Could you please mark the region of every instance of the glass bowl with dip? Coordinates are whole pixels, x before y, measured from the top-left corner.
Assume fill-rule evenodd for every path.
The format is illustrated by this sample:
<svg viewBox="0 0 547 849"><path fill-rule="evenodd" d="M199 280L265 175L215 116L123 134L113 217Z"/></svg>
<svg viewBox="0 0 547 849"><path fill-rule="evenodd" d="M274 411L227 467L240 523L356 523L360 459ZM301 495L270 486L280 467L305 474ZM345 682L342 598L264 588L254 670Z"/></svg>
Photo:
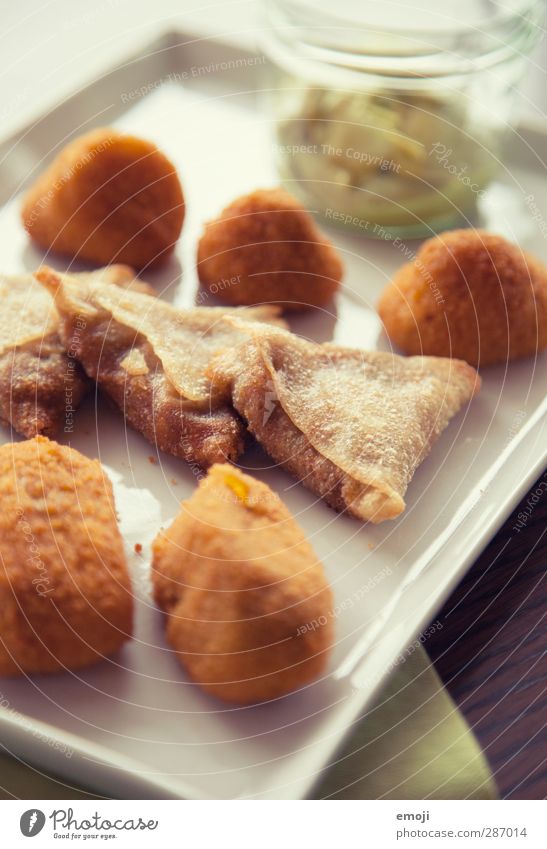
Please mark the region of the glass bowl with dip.
<svg viewBox="0 0 547 849"><path fill-rule="evenodd" d="M422 237L450 227L474 223L487 189L503 167L503 138L509 122L515 90L525 71L530 52L540 35L544 8L542 0L507 0L503 3L480 0L406 0L371 2L364 0L264 0L264 49L270 60L271 76L267 89L275 125L274 149L279 173L285 186L323 218L379 239L391 236Z"/></svg>

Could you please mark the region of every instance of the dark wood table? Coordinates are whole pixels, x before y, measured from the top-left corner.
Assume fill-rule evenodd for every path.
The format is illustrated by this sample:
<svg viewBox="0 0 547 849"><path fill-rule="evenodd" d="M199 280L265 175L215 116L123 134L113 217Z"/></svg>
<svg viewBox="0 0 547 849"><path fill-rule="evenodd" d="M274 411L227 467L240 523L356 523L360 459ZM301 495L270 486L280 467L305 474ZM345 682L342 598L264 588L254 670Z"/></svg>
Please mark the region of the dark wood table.
<svg viewBox="0 0 547 849"><path fill-rule="evenodd" d="M547 471L536 483L474 565L449 599L439 617L444 627L429 638L426 647L442 679L476 734L490 763L501 797L517 799L547 799L547 639Z"/></svg>

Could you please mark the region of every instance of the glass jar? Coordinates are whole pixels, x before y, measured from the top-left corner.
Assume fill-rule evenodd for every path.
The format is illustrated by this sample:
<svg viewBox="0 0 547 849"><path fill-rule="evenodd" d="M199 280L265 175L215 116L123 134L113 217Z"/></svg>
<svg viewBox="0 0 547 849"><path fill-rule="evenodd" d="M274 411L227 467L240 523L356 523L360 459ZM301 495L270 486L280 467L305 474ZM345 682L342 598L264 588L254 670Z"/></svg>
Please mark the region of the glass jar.
<svg viewBox="0 0 547 849"><path fill-rule="evenodd" d="M346 225L372 237L419 236L475 221L486 191L501 166L501 144L508 122L514 91L523 74L529 52L540 36L543 0L457 0L405 0L373 2L361 0L263 0L265 51L271 61L272 79L267 88L275 123L274 147L280 176L285 186L320 215L335 224Z"/></svg>

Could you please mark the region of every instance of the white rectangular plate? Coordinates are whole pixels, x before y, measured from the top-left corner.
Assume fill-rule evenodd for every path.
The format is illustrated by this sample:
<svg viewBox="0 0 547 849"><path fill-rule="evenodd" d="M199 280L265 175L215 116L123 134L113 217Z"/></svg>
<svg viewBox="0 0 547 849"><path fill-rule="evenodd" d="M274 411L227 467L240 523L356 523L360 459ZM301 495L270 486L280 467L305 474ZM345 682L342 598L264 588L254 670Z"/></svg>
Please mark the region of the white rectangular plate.
<svg viewBox="0 0 547 849"><path fill-rule="evenodd" d="M298 798L308 794L336 748L374 696L397 656L428 623L476 556L545 464L545 393L547 365L546 356L484 371L481 395L453 421L410 484L405 514L397 521L370 528L330 510L281 471L269 468L269 461L257 450L248 451L242 462L277 491L300 522L325 565L335 593L336 646L327 677L302 691L267 705L241 709L224 707L191 685L165 644L161 617L150 601L148 576L151 539L177 514L179 501L193 493L196 478L183 462L157 453L142 437L125 427L122 415L91 398L78 413L71 445L90 456L98 456L111 475L136 588L137 612L135 639L114 658L86 672L0 681L0 734L5 747L40 767L104 793L128 797ZM196 294L195 247L203 222L237 194L275 183L269 119L257 106L255 93L262 64L239 63L237 70L222 70L221 62L248 57L243 50L209 42L198 43L171 33L30 125L0 148L0 171L4 206L0 214L1 271L35 270L43 257L30 245L19 221L17 193L68 138L91 126L112 124L156 141L179 167L187 199L187 218L177 259L151 279L177 304L192 304ZM296 331L316 340L332 339L360 347L387 347L373 305L393 270L405 260L404 245L366 240L338 232L333 235L347 266L345 289L336 301L336 314L303 316L292 324ZM547 208L547 183L532 151L543 137L533 133L512 146L514 160L492 203L491 226L547 258L541 226L521 199L533 192L537 206ZM142 556L135 554L134 543L143 545ZM6 428L0 438L11 439Z"/></svg>

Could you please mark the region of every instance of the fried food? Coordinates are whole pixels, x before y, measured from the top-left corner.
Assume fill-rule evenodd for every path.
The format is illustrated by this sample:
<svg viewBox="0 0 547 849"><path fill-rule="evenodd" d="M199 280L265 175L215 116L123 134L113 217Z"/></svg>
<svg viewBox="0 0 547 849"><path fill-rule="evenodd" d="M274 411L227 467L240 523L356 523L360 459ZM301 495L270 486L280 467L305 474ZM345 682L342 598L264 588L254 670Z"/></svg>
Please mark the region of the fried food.
<svg viewBox="0 0 547 849"><path fill-rule="evenodd" d="M229 403L214 394L204 372L211 358L218 350L235 345L246 337L224 319L229 312L260 321L277 321L278 309L269 306L230 311L225 308L198 308L184 311L176 309L167 303L136 292L120 292L118 288L107 284L83 285L69 276L44 268L36 275L54 296L56 306L61 316L61 336L69 349L82 365L85 371L118 405L129 423L163 451L202 467L237 457L243 449L244 425Z"/></svg>
<svg viewBox="0 0 547 849"><path fill-rule="evenodd" d="M247 704L275 698L306 685L324 673L333 639L332 596L323 569L302 531L278 496L266 485L226 464L213 466L192 497L186 502L168 530L159 534L153 545L153 581L157 603L167 614L167 638L192 680L210 693L227 702Z"/></svg>
<svg viewBox="0 0 547 849"><path fill-rule="evenodd" d="M138 269L163 264L172 252L181 232L185 210L183 192L174 166L153 143L107 128L93 130L77 138L66 146L25 195L22 211L23 223L31 238L44 249L103 265L113 262L127 263Z"/></svg>
<svg viewBox="0 0 547 849"><path fill-rule="evenodd" d="M382 352L367 352L335 345L311 343L283 330L256 326L249 329L250 341L234 357L230 351L217 356L211 365L210 375L218 391L230 391L235 409L245 418L249 429L270 456L334 508L373 523L395 518L405 509L404 495L412 476L450 420L479 388L480 380L473 368L460 361L427 357L405 358Z"/></svg>
<svg viewBox="0 0 547 849"><path fill-rule="evenodd" d="M0 519L0 675L9 676L83 668L111 655L131 636L133 601L122 541L117 525L111 484L97 461L90 460L74 450L39 436L27 441L0 447L0 489L2 504Z"/></svg>
<svg viewBox="0 0 547 849"><path fill-rule="evenodd" d="M49 294L31 275L9 277L0 275L0 418L13 426L15 430L28 438L40 433L52 437L64 426L70 426L75 411L88 390L89 382L79 363L66 353L58 333L59 318ZM100 280L140 291L154 292L148 284L134 280L134 270L124 265L115 265L87 274L76 275L77 279L92 282Z"/></svg>
<svg viewBox="0 0 547 849"><path fill-rule="evenodd" d="M123 264L113 264L95 270L91 272L74 273L71 275L78 279L92 282L101 282L108 283L119 286L121 288L157 297L157 293L153 286L137 277L135 269L130 266Z"/></svg>
<svg viewBox="0 0 547 849"><path fill-rule="evenodd" d="M405 353L456 357L476 366L502 362L536 354L547 346L547 268L536 259L501 237L479 230L458 230L447 232L425 242L414 261L403 266L385 290L379 302L378 310L390 339Z"/></svg>
<svg viewBox="0 0 547 849"><path fill-rule="evenodd" d="M250 305L262 303L277 303L287 310L300 310L315 306L323 306L330 300L338 288L343 274L342 262L335 248L319 231L309 213L286 191L280 188L257 191L238 198L225 208L217 219L207 223L198 248L198 272L201 286L224 302L234 305Z"/></svg>

